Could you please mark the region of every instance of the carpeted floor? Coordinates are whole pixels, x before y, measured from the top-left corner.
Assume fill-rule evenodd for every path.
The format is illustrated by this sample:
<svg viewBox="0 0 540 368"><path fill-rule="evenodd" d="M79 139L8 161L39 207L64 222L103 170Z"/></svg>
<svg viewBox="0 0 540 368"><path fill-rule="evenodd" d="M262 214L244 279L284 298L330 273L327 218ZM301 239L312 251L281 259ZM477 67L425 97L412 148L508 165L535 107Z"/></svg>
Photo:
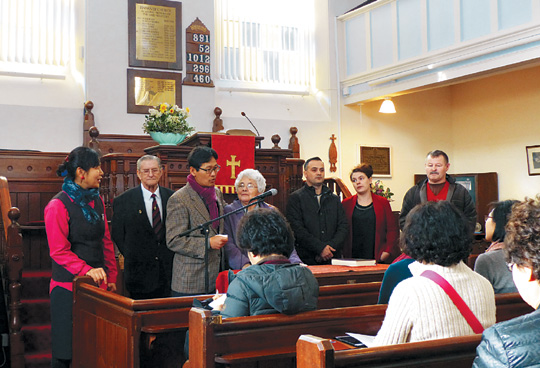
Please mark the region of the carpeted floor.
<svg viewBox="0 0 540 368"><path fill-rule="evenodd" d="M27 271L23 273L22 288L22 311L21 316L23 328L23 338L25 346L25 368L39 368L50 367L51 353L50 305L49 294L49 283L51 276L51 272L43 271Z"/></svg>

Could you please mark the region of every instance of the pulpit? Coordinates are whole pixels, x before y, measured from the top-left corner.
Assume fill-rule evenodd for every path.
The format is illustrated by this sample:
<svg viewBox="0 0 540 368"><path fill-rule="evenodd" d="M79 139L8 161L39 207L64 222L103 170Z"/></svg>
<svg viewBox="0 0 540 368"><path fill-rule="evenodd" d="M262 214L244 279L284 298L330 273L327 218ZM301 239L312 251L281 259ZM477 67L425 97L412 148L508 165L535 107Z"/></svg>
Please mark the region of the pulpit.
<svg viewBox="0 0 540 368"><path fill-rule="evenodd" d="M277 196L269 197L267 202L276 206L284 213L288 197L294 190L298 189L303 185L302 178L303 171L302 166L305 160L293 158L293 151L289 149L265 149L255 148L255 168L266 178L267 190L274 188L278 190ZM192 136L177 146L168 146L162 145L149 147L144 150L147 154L155 155L161 159L164 169L164 173L161 180L160 185L176 190L185 185L189 174L189 169L186 157L195 146L203 145L212 146L212 135L222 133L197 133ZM111 154L103 156L103 165L105 173L104 179L106 183L102 185L103 195L109 209L113 199L124 191L138 184L136 176L136 155L130 154ZM224 193L226 203L231 203L236 198L236 194L230 193ZM255 137L255 146L256 148L264 137Z"/></svg>

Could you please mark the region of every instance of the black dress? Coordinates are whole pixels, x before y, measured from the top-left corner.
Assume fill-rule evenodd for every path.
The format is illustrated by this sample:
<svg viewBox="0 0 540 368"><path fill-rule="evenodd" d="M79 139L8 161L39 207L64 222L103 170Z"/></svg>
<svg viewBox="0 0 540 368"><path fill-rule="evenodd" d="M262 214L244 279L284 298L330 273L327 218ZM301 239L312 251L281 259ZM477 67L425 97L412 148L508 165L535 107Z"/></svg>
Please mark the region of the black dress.
<svg viewBox="0 0 540 368"><path fill-rule="evenodd" d="M357 203L353 212L352 219L352 258L374 259L375 231L376 233L376 218L373 205L372 203L367 206L362 206Z"/></svg>

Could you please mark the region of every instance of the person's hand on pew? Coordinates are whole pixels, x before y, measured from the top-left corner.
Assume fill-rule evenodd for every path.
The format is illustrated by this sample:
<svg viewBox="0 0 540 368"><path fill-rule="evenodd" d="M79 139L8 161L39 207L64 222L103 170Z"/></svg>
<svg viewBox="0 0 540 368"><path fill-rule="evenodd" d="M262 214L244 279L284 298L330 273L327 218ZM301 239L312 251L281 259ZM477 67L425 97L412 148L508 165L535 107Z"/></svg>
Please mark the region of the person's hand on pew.
<svg viewBox="0 0 540 368"><path fill-rule="evenodd" d="M107 286L107 290L112 292L116 292L117 291L116 284L114 283L108 283Z"/></svg>
<svg viewBox="0 0 540 368"><path fill-rule="evenodd" d="M86 274L86 276L90 276L95 283L99 286L103 282L107 283L107 277L106 273L103 268L91 268Z"/></svg>

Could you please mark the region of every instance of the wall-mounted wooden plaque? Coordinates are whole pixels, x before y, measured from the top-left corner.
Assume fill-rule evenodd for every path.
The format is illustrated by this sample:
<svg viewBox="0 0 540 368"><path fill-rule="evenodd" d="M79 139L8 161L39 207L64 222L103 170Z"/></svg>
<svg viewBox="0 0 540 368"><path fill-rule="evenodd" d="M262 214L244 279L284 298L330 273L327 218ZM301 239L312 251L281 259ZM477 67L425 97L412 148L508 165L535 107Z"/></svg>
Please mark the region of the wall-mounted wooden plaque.
<svg viewBox="0 0 540 368"><path fill-rule="evenodd" d="M215 87L211 78L210 51L210 32L202 22L197 18L186 30L186 76L183 81L183 84L188 85L207 87Z"/></svg>
<svg viewBox="0 0 540 368"><path fill-rule="evenodd" d="M373 176L382 177L391 177L391 151L390 147L384 147L365 146L359 145L360 163L366 163L371 165L373 169Z"/></svg>
<svg viewBox="0 0 540 368"><path fill-rule="evenodd" d="M127 100L127 113L136 113L147 114L150 108L164 102L181 107L182 105L181 81L182 77L182 73L156 71L152 71L129 69L127 71L128 87Z"/></svg>
<svg viewBox="0 0 540 368"><path fill-rule="evenodd" d="M128 0L128 16L129 22L128 26L129 44L129 66L178 70L182 70L182 40L180 32L182 28L181 2L162 0Z"/></svg>

